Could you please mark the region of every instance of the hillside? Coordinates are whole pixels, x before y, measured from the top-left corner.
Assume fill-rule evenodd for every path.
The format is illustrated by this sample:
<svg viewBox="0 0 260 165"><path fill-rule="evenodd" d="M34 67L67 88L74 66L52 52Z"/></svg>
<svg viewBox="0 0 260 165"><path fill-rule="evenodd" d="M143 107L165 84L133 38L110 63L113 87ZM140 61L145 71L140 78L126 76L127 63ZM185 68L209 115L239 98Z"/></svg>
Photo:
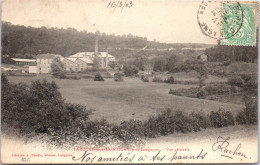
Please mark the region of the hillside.
<svg viewBox="0 0 260 165"><path fill-rule="evenodd" d="M78 31L72 28L64 29L51 28L49 29L45 27L38 28L28 27L17 25L13 25L7 22L2 22L2 55L8 54L12 57L23 57L43 53L49 53L60 54L64 56L68 56L77 53L77 52L92 51L94 50L94 45L96 34L86 31ZM122 56L134 53L145 47L150 50L157 50L162 51L169 50L173 50L185 48L207 48L213 46L208 44L184 43L174 43L176 44L168 43L162 43L154 41L147 41L146 37L135 36L131 34L124 34L120 36L113 34L108 34L97 32L99 40L99 50L103 51L107 48L117 56Z"/></svg>

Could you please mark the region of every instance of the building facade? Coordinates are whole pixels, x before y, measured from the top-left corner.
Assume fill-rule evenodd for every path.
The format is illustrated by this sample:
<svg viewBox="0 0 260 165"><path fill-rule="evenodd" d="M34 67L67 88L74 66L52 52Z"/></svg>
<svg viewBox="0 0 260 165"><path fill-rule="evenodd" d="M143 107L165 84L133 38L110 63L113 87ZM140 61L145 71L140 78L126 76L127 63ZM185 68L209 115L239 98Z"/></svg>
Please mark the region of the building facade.
<svg viewBox="0 0 260 165"><path fill-rule="evenodd" d="M42 74L51 73L51 65L53 61L53 59L58 58L59 58L62 62L63 58L61 55L53 54L39 54L39 56L38 54L36 58L37 66L37 73Z"/></svg>

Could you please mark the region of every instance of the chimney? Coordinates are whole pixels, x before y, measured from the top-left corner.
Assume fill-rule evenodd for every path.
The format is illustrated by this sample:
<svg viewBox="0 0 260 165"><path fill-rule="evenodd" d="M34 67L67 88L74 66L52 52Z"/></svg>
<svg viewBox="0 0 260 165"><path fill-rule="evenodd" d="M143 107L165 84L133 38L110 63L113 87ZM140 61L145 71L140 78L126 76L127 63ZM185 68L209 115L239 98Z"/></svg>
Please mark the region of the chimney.
<svg viewBox="0 0 260 165"><path fill-rule="evenodd" d="M95 44L95 55L98 55L98 35L96 33Z"/></svg>

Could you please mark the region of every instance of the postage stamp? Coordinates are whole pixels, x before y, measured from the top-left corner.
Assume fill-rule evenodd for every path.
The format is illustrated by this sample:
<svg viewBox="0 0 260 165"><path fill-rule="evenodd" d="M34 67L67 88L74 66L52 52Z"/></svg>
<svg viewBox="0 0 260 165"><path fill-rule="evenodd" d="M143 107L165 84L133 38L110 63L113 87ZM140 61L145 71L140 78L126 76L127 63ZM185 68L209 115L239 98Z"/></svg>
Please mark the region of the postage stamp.
<svg viewBox="0 0 260 165"><path fill-rule="evenodd" d="M256 40L257 30L256 32L258 9L258 2L249 2L227 1L203 1L200 6L198 12L198 23L201 30L203 34L211 38L219 40L221 45L228 45L249 46L256 46Z"/></svg>
<svg viewBox="0 0 260 165"><path fill-rule="evenodd" d="M222 35L223 39L221 40L221 44L224 45L234 45L251 46L255 46L256 44L256 36L257 34L256 29L257 21L256 23L258 12L258 7L257 3L245 3L247 2L241 3L240 3L239 7L237 4L237 6L233 3L229 3L223 2L225 3L222 3L223 10L222 25ZM236 9L235 11L231 11L231 9Z"/></svg>

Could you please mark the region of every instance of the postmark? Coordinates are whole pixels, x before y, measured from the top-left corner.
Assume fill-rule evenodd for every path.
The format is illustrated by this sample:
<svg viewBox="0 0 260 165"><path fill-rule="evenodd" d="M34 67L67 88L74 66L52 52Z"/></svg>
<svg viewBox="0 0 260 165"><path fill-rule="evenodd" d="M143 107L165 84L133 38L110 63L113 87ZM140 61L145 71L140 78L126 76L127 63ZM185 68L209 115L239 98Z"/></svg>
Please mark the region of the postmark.
<svg viewBox="0 0 260 165"><path fill-rule="evenodd" d="M201 29L202 33L209 37L216 39L225 39L230 38L236 34L239 30L241 27L243 23L243 12L241 6L238 2L226 2L225 8L223 11L223 6L221 1L203 1L200 6L198 12L197 19L198 17L198 23ZM224 36L221 29L225 30ZM225 29L222 28L225 27Z"/></svg>

